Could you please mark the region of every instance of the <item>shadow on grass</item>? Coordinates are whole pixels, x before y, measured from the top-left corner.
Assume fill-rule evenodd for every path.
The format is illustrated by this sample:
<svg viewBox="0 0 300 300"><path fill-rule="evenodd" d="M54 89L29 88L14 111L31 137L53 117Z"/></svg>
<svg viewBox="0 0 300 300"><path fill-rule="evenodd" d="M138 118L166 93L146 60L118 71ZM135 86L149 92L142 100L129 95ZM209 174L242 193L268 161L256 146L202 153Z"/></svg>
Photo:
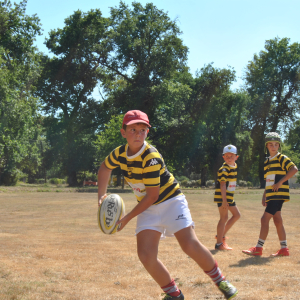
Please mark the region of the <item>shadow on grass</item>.
<svg viewBox="0 0 300 300"><path fill-rule="evenodd" d="M239 261L235 264L229 265L229 267L243 267L251 265L264 265L268 263L269 262L275 258L271 257L263 257L255 256L251 256L249 257L248 257Z"/></svg>

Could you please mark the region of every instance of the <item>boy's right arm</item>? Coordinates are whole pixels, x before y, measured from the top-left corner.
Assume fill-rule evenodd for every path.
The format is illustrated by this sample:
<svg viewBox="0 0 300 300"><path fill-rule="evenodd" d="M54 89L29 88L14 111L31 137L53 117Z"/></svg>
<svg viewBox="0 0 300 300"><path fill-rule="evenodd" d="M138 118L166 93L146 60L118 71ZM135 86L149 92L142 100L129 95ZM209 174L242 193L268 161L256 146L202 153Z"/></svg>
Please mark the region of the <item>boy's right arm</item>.
<svg viewBox="0 0 300 300"><path fill-rule="evenodd" d="M108 169L105 165L103 161L98 171L98 205L100 206L101 203L106 196L107 187L108 185L112 170Z"/></svg>
<svg viewBox="0 0 300 300"><path fill-rule="evenodd" d="M227 190L226 186L226 182L225 181L221 181L220 184L221 193L222 197L222 207L223 209L227 209L229 205L227 199L227 195L226 190Z"/></svg>
<svg viewBox="0 0 300 300"><path fill-rule="evenodd" d="M264 190L264 193L262 199L262 205L265 206L266 206L266 190Z"/></svg>

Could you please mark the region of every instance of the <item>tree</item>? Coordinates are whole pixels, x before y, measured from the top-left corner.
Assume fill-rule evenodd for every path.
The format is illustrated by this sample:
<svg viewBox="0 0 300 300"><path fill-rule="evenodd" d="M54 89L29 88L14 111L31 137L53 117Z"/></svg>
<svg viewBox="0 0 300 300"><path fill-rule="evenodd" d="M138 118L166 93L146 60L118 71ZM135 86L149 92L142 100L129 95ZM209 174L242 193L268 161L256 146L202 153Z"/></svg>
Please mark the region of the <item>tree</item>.
<svg viewBox="0 0 300 300"><path fill-rule="evenodd" d="M79 151L74 141L82 140L80 134L92 141L94 132L109 121L112 115L125 112L130 109L143 109L154 120L156 106L165 100L156 96L161 95L157 87L162 85L181 69L187 69L185 65L187 50L178 37L180 32L174 21L170 21L166 14L149 3L144 7L134 1L132 10L121 1L119 8L111 8L111 18L102 18L100 10L92 10L87 13L78 11L65 20L65 28L52 31L46 45L56 56L52 58L44 58L44 72L39 83L37 95L42 99L44 105L43 109L48 116L48 120L57 130L50 130L54 133L50 152L57 153L56 148L61 150L60 156L63 169L69 175L69 184L76 185L76 173L88 165L74 165L74 161L78 161ZM89 96L99 81L105 94L102 102L98 103Z"/></svg>
<svg viewBox="0 0 300 300"><path fill-rule="evenodd" d="M39 19L35 16L29 16L25 14L26 1L12 5L10 1L0 2L0 183L13 184L16 182L18 174L25 166L25 162L29 155L35 155L36 148L33 145L40 130L37 99L32 96L34 88L34 84L40 72L39 63L39 56L33 44L36 35L40 33L40 26Z"/></svg>
<svg viewBox="0 0 300 300"><path fill-rule="evenodd" d="M146 111L151 119L155 118L155 109L164 99L158 97L157 87L172 79L175 74L182 71L187 68L186 63L188 50L179 37L180 31L175 21L171 21L167 14L150 3L146 4L144 8L139 2L132 2L132 10L124 2L120 2L119 7L111 8L110 25L106 40L106 43L113 48L106 60L100 62L106 73L103 77L103 89L109 93L114 100L113 104L117 112L125 112L130 109L140 109ZM112 82L119 83L118 85L112 85Z"/></svg>
<svg viewBox="0 0 300 300"><path fill-rule="evenodd" d="M77 186L77 173L86 170L92 171L94 156L92 142L95 138L94 132L105 119L100 120L103 105L95 100L91 95L97 83L99 74L98 66L103 47L99 45L105 30L105 21L99 10L91 10L88 14L77 11L71 16L65 20L65 28L51 31L46 44L50 51L57 55L52 58L45 56L43 60L43 73L39 80L37 94L43 102L43 111L48 116L45 120L47 127L47 137L50 142L50 148L46 155L49 163L58 163L61 167L62 174L67 175L69 185Z"/></svg>
<svg viewBox="0 0 300 300"><path fill-rule="evenodd" d="M265 50L260 52L259 55L255 54L252 61L249 62L245 73L246 87L251 97L251 100L248 105L249 115L248 125L251 132L251 136L254 142L253 161L257 156L259 159L259 175L262 188L264 185L263 171L264 155L264 137L267 132L280 130L281 126L286 126L289 122L294 121L299 111L300 68L300 44L296 43L290 44L288 38L279 39L279 37L271 40L267 40L265 44Z"/></svg>
<svg viewBox="0 0 300 300"><path fill-rule="evenodd" d="M234 107L239 108L238 101L229 92L230 85L235 78L235 72L230 69L218 69L209 64L201 69L198 73L195 79L183 73L177 76L181 82L174 83L165 89L165 93L163 94L164 102L157 107L157 121L155 130L155 134L151 136L161 151L167 162L178 175L188 175L192 173L201 173L201 184L204 185L209 175L213 172L217 163L216 159L219 155L220 149L224 144L225 141L235 137L235 131L236 123L241 122L240 117L234 124L235 119L229 115L233 115Z"/></svg>

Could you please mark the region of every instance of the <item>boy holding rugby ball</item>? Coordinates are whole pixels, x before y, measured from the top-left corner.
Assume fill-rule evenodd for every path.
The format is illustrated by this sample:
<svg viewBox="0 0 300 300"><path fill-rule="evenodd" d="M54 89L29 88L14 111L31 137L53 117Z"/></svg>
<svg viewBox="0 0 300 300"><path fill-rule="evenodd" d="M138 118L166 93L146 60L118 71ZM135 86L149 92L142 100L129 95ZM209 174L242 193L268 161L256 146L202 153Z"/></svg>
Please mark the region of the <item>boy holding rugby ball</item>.
<svg viewBox="0 0 300 300"><path fill-rule="evenodd" d="M148 116L144 112L137 110L131 110L125 114L121 131L122 136L127 140L127 144L116 148L109 154L101 165L98 172L98 201L99 205L106 196L106 192L111 172L115 168L120 167L126 180L133 190L138 202L136 206L118 222L120 226L119 230L123 229L130 220L137 216L136 234L137 238L137 252L140 260L148 272L165 293L164 299L172 299L183 300L184 296L177 286L167 269L158 258L158 246L161 238L167 236L175 236L184 252L196 262L213 281L228 300L234 298L238 292L236 288L225 279L211 253L198 239L194 230L194 225L187 202L176 179L168 170L160 153L152 146L145 141L150 127Z"/></svg>

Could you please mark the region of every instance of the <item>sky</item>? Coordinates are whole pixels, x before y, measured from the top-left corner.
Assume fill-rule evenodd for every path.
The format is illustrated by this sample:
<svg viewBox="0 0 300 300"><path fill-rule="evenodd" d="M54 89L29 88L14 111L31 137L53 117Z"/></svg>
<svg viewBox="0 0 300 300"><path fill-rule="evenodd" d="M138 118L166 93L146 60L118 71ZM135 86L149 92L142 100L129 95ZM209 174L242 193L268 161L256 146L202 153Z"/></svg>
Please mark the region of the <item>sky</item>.
<svg viewBox="0 0 300 300"><path fill-rule="evenodd" d="M181 37L185 46L189 48L188 65L193 75L204 66L210 63L216 68L222 68L233 67L236 72L237 80L233 85L231 89L237 89L242 86L244 72L248 62L252 60L254 54L264 50L266 40L285 37L290 38L290 43L300 42L300 0L294 0L195 0L156 0L150 1L139 0L143 6L147 3L152 2L157 8L166 12L171 20L176 20L178 26L182 32ZM27 0L26 15L37 14L41 21L43 32L42 36L37 37L36 45L40 51L49 54L44 42L50 30L64 27L64 20L78 10L85 12L95 9L100 9L104 17L110 17L110 7L119 7L119 0L32 0ZM130 6L133 1L122 0Z"/></svg>

